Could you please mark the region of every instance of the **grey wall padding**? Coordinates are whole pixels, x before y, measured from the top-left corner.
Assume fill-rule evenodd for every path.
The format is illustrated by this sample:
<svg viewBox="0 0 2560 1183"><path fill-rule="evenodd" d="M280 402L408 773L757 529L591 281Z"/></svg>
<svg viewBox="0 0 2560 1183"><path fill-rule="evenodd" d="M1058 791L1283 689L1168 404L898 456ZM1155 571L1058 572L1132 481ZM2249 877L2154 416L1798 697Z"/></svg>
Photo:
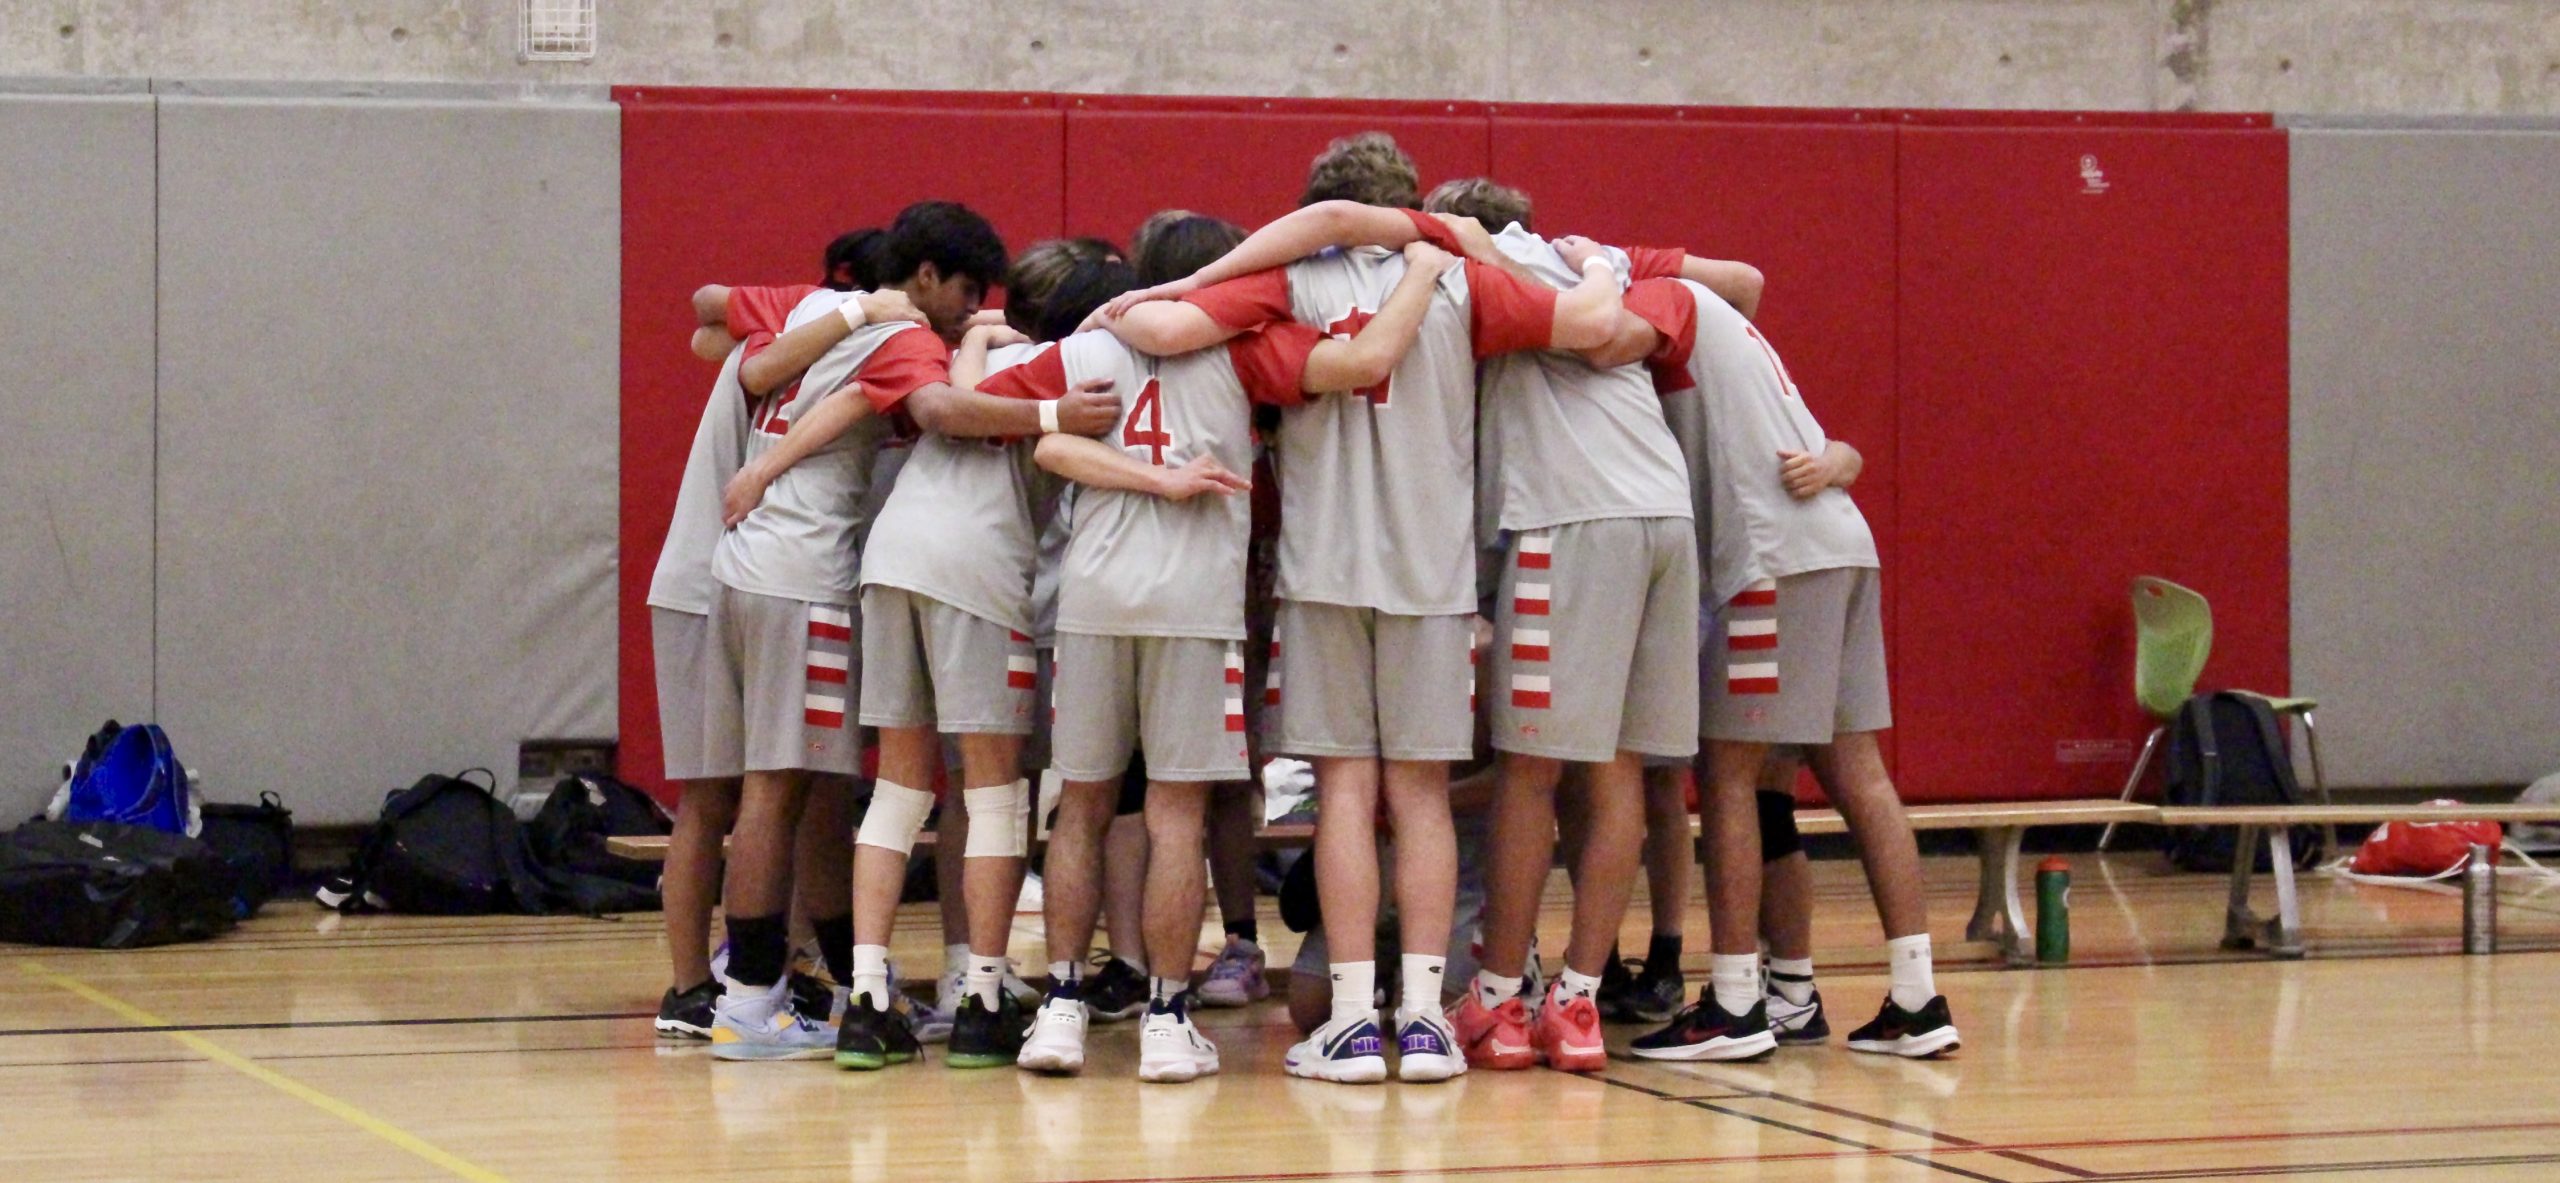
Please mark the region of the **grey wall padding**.
<svg viewBox="0 0 2560 1183"><path fill-rule="evenodd" d="M384 792L426 773L487 764L509 782L520 738L614 734L620 119L610 104L164 96L160 103L160 710L216 798L279 790L304 823L354 822L374 816Z"/></svg>
<svg viewBox="0 0 2560 1183"><path fill-rule="evenodd" d="M0 95L0 270L15 294L17 313L0 321L0 519L0 764L0 828L40 808L59 781L59 766L105 718L144 719L152 708L153 248L152 104L148 94L119 95Z"/></svg>
<svg viewBox="0 0 2560 1183"><path fill-rule="evenodd" d="M2526 782L2560 767L2560 196L2560 134L2521 132L2295 130L2292 139L2292 640L2294 692L2322 699L2321 734L2333 784L2392 787Z"/></svg>

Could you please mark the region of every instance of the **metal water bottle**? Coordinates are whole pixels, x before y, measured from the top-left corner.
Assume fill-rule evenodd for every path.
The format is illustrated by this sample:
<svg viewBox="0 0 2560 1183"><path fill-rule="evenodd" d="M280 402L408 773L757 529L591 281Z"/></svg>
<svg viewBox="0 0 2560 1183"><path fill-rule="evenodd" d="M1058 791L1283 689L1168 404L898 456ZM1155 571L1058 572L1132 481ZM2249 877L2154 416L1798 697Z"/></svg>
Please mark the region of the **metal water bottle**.
<svg viewBox="0 0 2560 1183"><path fill-rule="evenodd" d="M2068 863L2057 855L2040 861L2036 873L2037 909L2035 939L2036 960L2043 964L2065 964L2068 960L2070 947L2069 906L2068 902L2070 878Z"/></svg>
<svg viewBox="0 0 2560 1183"><path fill-rule="evenodd" d="M2464 873L2463 949L2466 954L2490 954L2496 952L2496 851L2484 844L2473 844Z"/></svg>

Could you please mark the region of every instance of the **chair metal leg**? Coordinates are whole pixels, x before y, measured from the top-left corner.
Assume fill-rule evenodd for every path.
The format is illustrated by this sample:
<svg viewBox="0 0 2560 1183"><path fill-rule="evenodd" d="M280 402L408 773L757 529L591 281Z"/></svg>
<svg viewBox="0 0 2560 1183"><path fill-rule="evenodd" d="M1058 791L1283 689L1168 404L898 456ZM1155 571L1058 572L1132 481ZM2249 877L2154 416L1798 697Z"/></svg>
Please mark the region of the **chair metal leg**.
<svg viewBox="0 0 2560 1183"><path fill-rule="evenodd" d="M2255 946L2262 925L2250 907L2251 884L2254 866L2254 849L2259 827L2243 825L2237 828L2232 865L2229 874L2229 888L2226 909L2226 930L2221 945L2227 949L2245 949Z"/></svg>
<svg viewBox="0 0 2560 1183"><path fill-rule="evenodd" d="M2130 801L2140 787L2144 773L2166 731L2165 725L2156 725L2149 734L2120 796L2119 801ZM2109 822L2103 828L2096 845L2097 852L2106 852L2119 823Z"/></svg>
<svg viewBox="0 0 2560 1183"><path fill-rule="evenodd" d="M2267 951L2274 957L2296 959L2304 956L2292 850L2288 826L2279 824L2269 828L2266 833L2277 900L2277 914L2268 926Z"/></svg>
<svg viewBox="0 0 2560 1183"><path fill-rule="evenodd" d="M2243 825L2236 827L2223 948L2230 949L2260 948L2273 957L2300 958L2304 953L2301 937L2299 910L2288 825L2263 826ZM2250 900L2256 850L2262 833L2266 837L2277 899L2275 917L2261 917L2253 911Z"/></svg>
<svg viewBox="0 0 2560 1183"><path fill-rule="evenodd" d="M1986 827L1978 831L1978 882L1976 907L1966 929L1967 940L1994 942L2010 965L2025 965L2033 960L2027 937L2028 929L2019 892L2019 871L2024 827Z"/></svg>

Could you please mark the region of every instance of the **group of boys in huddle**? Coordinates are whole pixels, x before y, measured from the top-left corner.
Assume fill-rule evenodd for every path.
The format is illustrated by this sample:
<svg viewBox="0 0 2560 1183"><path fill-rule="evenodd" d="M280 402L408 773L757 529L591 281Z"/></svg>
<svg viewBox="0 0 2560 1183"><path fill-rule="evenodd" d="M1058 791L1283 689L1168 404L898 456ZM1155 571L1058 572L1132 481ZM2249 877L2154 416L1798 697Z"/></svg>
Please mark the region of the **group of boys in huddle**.
<svg viewBox="0 0 2560 1183"><path fill-rule="evenodd" d="M1191 1008L1259 999L1266 989L1250 904L1251 780L1267 753L1311 762L1318 802L1312 863L1320 924L1301 956L1289 1074L1359 1084L1439 1080L1473 1069L1601 1069L1603 1018L1662 1022L1630 1049L1652 1059L1746 1059L1829 1035L1810 965L1808 874L1787 796L1801 758L1849 819L1885 926L1891 990L1853 1050L1942 1055L1960 1038L1934 985L1917 850L1875 743L1889 722L1874 539L1847 491L1861 458L1822 433L1754 317L1763 280L1746 264L1535 234L1527 196L1480 177L1421 193L1414 163L1379 133L1338 140L1315 162L1301 208L1253 232L1177 209L1148 219L1127 254L1092 238L1042 242L1010 260L994 228L961 205L926 201L829 249L826 287L703 289L695 351L720 360L649 596L667 776L684 787L664 884L676 981L661 1004L660 1032L707 1037L722 1060L829 1058L856 1070L913 1061L937 1037L951 1066L1080 1072L1091 1022L1140 1014L1139 1077L1185 1082L1221 1067ZM893 982L887 941L938 781L949 958L935 1006L912 1005ZM1041 873L1049 981L1037 991L1012 973L1006 949L1033 831L1032 768L1060 782ZM1115 813L1141 815L1146 853L1134 931L1112 930L1149 971L1110 958L1088 973ZM1678 960L1691 842L1684 799L1696 770L1713 946L1707 984L1686 1007ZM1562 823L1575 901L1560 974L1541 987L1533 931ZM1207 983L1191 976L1213 862L1222 900L1246 892ZM1650 878L1655 940L1635 974L1614 948L1639 869ZM793 970L794 905L836 986ZM725 965L707 950L713 898L725 911ZM849 790L869 781L857 827Z"/></svg>

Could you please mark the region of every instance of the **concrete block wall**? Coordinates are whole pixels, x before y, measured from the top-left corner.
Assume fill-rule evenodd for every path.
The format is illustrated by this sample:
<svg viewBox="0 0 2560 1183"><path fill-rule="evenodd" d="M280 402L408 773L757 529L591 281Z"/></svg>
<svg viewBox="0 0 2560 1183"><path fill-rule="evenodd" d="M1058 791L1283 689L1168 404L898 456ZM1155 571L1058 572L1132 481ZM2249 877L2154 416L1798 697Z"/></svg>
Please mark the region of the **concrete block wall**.
<svg viewBox="0 0 2560 1183"><path fill-rule="evenodd" d="M0 74L956 89L1797 106L2048 108L2503 115L2560 114L2560 6L2539 0L1298 0L1281 6L1217 0L1106 0L966 6L890 5L861 0L599 0L600 52L591 64L526 64L516 61L516 0L14 0L0 30Z"/></svg>

